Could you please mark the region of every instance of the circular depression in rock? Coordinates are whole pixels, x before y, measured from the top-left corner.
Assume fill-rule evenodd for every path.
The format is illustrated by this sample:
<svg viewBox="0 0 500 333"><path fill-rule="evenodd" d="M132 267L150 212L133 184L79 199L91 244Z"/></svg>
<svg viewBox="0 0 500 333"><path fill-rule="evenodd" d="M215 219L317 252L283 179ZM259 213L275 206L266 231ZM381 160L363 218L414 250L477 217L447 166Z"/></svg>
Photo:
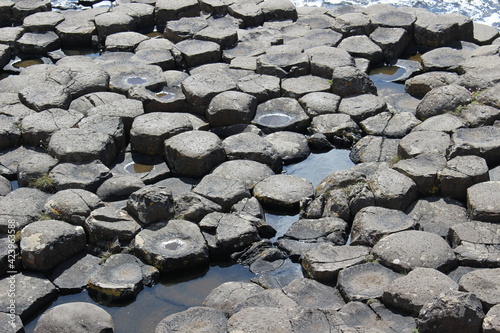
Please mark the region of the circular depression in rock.
<svg viewBox="0 0 500 333"><path fill-rule="evenodd" d="M272 113L263 115L259 117L254 121L264 126L273 127L280 127L285 126L292 121L292 117L286 114L275 112L277 113Z"/></svg>
<svg viewBox="0 0 500 333"><path fill-rule="evenodd" d="M147 83L148 81L147 79L140 77L130 77L126 79L126 82L131 85L138 85Z"/></svg>
<svg viewBox="0 0 500 333"><path fill-rule="evenodd" d="M377 68L374 69L370 71L370 76L372 80L378 80L386 82L391 82L399 79L405 75L407 71L404 67L396 66L397 65L394 65L390 66L385 66Z"/></svg>
<svg viewBox="0 0 500 333"><path fill-rule="evenodd" d="M159 243L159 249L162 250L166 250L169 252L179 252L183 250L187 245L187 244L184 240L178 239L171 239L169 240L163 241Z"/></svg>
<svg viewBox="0 0 500 333"><path fill-rule="evenodd" d="M140 164L141 163L130 162L124 166L124 170L129 173L135 174L138 173L144 173L152 171L155 167L154 165Z"/></svg>

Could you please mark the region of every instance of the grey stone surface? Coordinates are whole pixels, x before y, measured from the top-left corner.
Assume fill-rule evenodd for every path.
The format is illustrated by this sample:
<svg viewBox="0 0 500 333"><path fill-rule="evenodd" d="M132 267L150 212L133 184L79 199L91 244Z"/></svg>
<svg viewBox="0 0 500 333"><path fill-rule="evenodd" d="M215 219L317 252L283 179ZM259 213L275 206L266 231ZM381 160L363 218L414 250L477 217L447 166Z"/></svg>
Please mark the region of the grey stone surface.
<svg viewBox="0 0 500 333"><path fill-rule="evenodd" d="M280 97L280 86L281 80L275 76L260 74L252 74L244 77L238 80L237 85L238 89L245 93L253 95L260 103L267 101L267 100Z"/></svg>
<svg viewBox="0 0 500 333"><path fill-rule="evenodd" d="M486 162L483 158L476 156L458 156L448 161L446 167L438 173L438 177L442 195L451 197L465 202L466 200L467 189L473 185L479 183L489 180L488 168Z"/></svg>
<svg viewBox="0 0 500 333"><path fill-rule="evenodd" d="M448 47L440 47L427 52L422 55L422 64L425 72L434 71L456 71L458 64L466 60L466 55L464 51Z"/></svg>
<svg viewBox="0 0 500 333"><path fill-rule="evenodd" d="M0 328L3 332L12 333L20 333L24 332L24 327L22 322L19 316L14 314L13 315L5 313L6 312L1 312L0 315Z"/></svg>
<svg viewBox="0 0 500 333"><path fill-rule="evenodd" d="M199 333L207 331L218 333L222 333L227 332L227 319L223 312L215 309L204 307L192 307L187 310L170 315L163 319L156 327L155 332L158 333L166 333L174 331Z"/></svg>
<svg viewBox="0 0 500 333"><path fill-rule="evenodd" d="M29 188L19 188L9 193L0 200L0 232L7 235L9 228L9 220L15 220L15 229L19 231L27 225L35 221L37 221L40 216L43 209L43 206L50 195L37 189Z"/></svg>
<svg viewBox="0 0 500 333"><path fill-rule="evenodd" d="M369 38L366 36L360 35L358 36L354 36L348 37L344 39L339 43L338 48L344 49L352 55L350 56L365 58L369 60L373 63L376 63L382 60L384 56L381 47L376 44Z"/></svg>
<svg viewBox="0 0 500 333"><path fill-rule="evenodd" d="M243 331L244 332L253 330L264 333L279 332L290 332L292 329L286 310L273 307L259 306L254 307L248 307L241 310L228 319L228 332L234 333Z"/></svg>
<svg viewBox="0 0 500 333"><path fill-rule="evenodd" d="M355 216L354 218L350 235L351 239L351 244L356 245L366 245L371 246L373 245L385 236L392 233L402 231L413 228L416 222L411 217L400 211L381 207L370 206L361 209Z"/></svg>
<svg viewBox="0 0 500 333"><path fill-rule="evenodd" d="M147 263L156 267L163 273L167 273L188 268L203 266L208 264L208 248L199 227L194 223L183 220L169 220L167 225L157 230L149 229L144 229L135 236L134 241L134 248L138 256Z"/></svg>
<svg viewBox="0 0 500 333"><path fill-rule="evenodd" d="M346 301L347 302L358 301L362 302L370 299L381 298L385 289L392 281L400 276L399 274L377 263L367 263L353 266L344 269L339 273L337 285L340 292Z"/></svg>
<svg viewBox="0 0 500 333"><path fill-rule="evenodd" d="M408 31L402 28L390 27L378 27L369 36L371 40L381 48L385 58L390 59L398 58L404 52L406 48L410 43L411 39ZM385 13L386 17L388 17L388 13Z"/></svg>
<svg viewBox="0 0 500 333"><path fill-rule="evenodd" d="M228 92L223 92L215 96L211 101L206 112L207 119L211 126L224 126L236 124L250 123L250 122L254 117L257 104L257 99L251 95L245 93L233 91L226 91Z"/></svg>
<svg viewBox="0 0 500 333"><path fill-rule="evenodd" d="M438 173L446 167L446 157L435 154L428 154L424 153L412 158L402 160L394 164L392 168L411 178L415 183L420 193L424 195L437 193L440 188L440 184L438 181Z"/></svg>
<svg viewBox="0 0 500 333"><path fill-rule="evenodd" d="M229 160L239 160L237 159L251 160L268 165L272 170L280 170L282 161L281 157L270 142L259 135L254 133L241 133L230 136L222 141L222 145Z"/></svg>
<svg viewBox="0 0 500 333"><path fill-rule="evenodd" d="M106 206L94 210L85 221L84 228L88 237L89 244L95 245L104 249L108 250L110 244L118 242L118 244L128 244L141 229L141 225L130 215L124 210L110 206Z"/></svg>
<svg viewBox="0 0 500 333"><path fill-rule="evenodd" d="M110 178L105 181L99 187L96 192L97 196L104 201L113 201L126 200L131 194L145 186L144 182L139 178L132 175L118 175Z"/></svg>
<svg viewBox="0 0 500 333"><path fill-rule="evenodd" d="M243 250L259 239L257 229L250 221L232 214L215 212L205 216L199 224L208 246L210 252L210 256L224 256L231 253Z"/></svg>
<svg viewBox="0 0 500 333"><path fill-rule="evenodd" d="M469 216L473 219L488 222L500 222L500 205L499 194L500 182L496 181L490 181L488 182L483 182L469 187L467 191L467 205Z"/></svg>
<svg viewBox="0 0 500 333"><path fill-rule="evenodd" d="M55 286L46 278L42 275L37 273L21 273L23 272L5 277L0 280L0 304L3 309L7 309L11 298L8 294L13 292L9 291L11 282L15 281L15 289L16 293L14 314L18 316L25 321L46 306L57 297L58 292Z"/></svg>
<svg viewBox="0 0 500 333"><path fill-rule="evenodd" d="M256 184L254 188L254 196L263 204L277 209L292 210L298 210L301 202L310 198L314 195L314 188L310 182L303 178L291 175L275 175L267 178Z"/></svg>
<svg viewBox="0 0 500 333"><path fill-rule="evenodd" d="M450 135L444 132L436 131L413 131L400 140L398 150L398 154L403 158L407 158L414 157L423 153L430 153L445 156L450 145L451 144Z"/></svg>
<svg viewBox="0 0 500 333"><path fill-rule="evenodd" d="M377 89L367 74L358 68L351 66L333 68L332 75L332 93L336 94L342 97L344 97L362 94L377 94Z"/></svg>
<svg viewBox="0 0 500 333"><path fill-rule="evenodd" d="M382 112L374 116L367 118L360 122L360 125L364 132L369 135L379 135L390 138L402 138L412 130L416 126L421 122L410 112L404 111L394 114L387 112Z"/></svg>
<svg viewBox="0 0 500 333"><path fill-rule="evenodd" d="M167 163L169 167L175 174L192 177L201 177L208 173L214 168L226 160L226 155L221 140L213 133L202 131L186 131L165 140L165 154Z"/></svg>
<svg viewBox="0 0 500 333"><path fill-rule="evenodd" d="M185 114L176 112L152 112L138 116L134 119L130 133L130 140L133 151L145 154L154 155L160 155L164 149L164 141L167 139L183 132L192 130L193 126L189 119Z"/></svg>
<svg viewBox="0 0 500 333"><path fill-rule="evenodd" d="M134 18L124 12L112 11L97 15L94 19L94 22L96 26L97 34L101 40L107 39L108 36L118 33L123 32L136 30L136 24Z"/></svg>
<svg viewBox="0 0 500 333"><path fill-rule="evenodd" d="M205 299L202 305L222 311L227 314L232 312L236 305L244 301L251 296L253 296L264 290L263 288L256 284L247 282L226 282L213 289Z"/></svg>
<svg viewBox="0 0 500 333"><path fill-rule="evenodd" d="M451 158L461 155L476 155L484 158L489 163L493 164L498 163L499 159L500 143L500 128L493 126L485 126L477 128L469 128L457 129L453 135L449 154Z"/></svg>
<svg viewBox="0 0 500 333"><path fill-rule="evenodd" d="M450 228L448 238L460 264L477 267L498 267L500 259L500 251L494 246L500 242L499 224L493 223L471 221L457 224Z"/></svg>
<svg viewBox="0 0 500 333"><path fill-rule="evenodd" d="M406 275L393 280L385 290L382 299L383 303L387 306L391 306L413 315L417 316L422 307L442 292L449 291L454 291L458 290L458 284L442 273L432 268L419 268L413 270Z"/></svg>
<svg viewBox="0 0 500 333"><path fill-rule="evenodd" d="M20 50L22 52L28 54L43 54L58 49L60 46L60 41L58 36L55 32L51 31L43 31L39 32L27 32L23 34L21 38L16 41L16 45Z"/></svg>
<svg viewBox="0 0 500 333"><path fill-rule="evenodd" d="M496 305L491 308L486 314L483 321L482 327L483 333L493 333L500 330L500 316L499 312L500 308L500 305Z"/></svg>
<svg viewBox="0 0 500 333"><path fill-rule="evenodd" d="M110 331L114 331L114 324L111 315L105 310L95 304L84 302L72 302L59 305L44 312L38 321L34 331L37 333L55 331L65 333L73 332L77 333Z"/></svg>
<svg viewBox="0 0 500 333"><path fill-rule="evenodd" d="M89 254L80 254L69 259L63 262L52 270L50 277L50 279L55 286L59 289L61 293L69 293L78 292L87 286L88 278L99 268L100 258Z"/></svg>
<svg viewBox="0 0 500 333"><path fill-rule="evenodd" d="M107 179L111 177L110 170L104 164L99 161L91 161L93 162L79 163L61 163L52 168L49 174L49 176L53 178L55 185L54 185L57 191L68 189L82 189L93 192Z"/></svg>
<svg viewBox="0 0 500 333"><path fill-rule="evenodd" d="M354 120L358 122L387 110L387 106L383 99L375 95L369 94L361 94L361 95L346 97L341 100L338 110L338 112L348 114Z"/></svg>
<svg viewBox="0 0 500 333"><path fill-rule="evenodd" d="M417 44L433 47L446 46L457 40L472 40L473 28L472 21L464 16L450 13L438 15L427 12L421 12L416 21L415 20L414 34Z"/></svg>
<svg viewBox="0 0 500 333"><path fill-rule="evenodd" d="M179 19L183 17L189 17L198 16L200 13L200 5L198 1L192 0L184 0L173 3L173 2L166 0L156 1L156 23L161 27L165 25L167 21Z"/></svg>
<svg viewBox="0 0 500 333"><path fill-rule="evenodd" d="M89 191L81 189L65 189L67 190L62 190L51 196L44 204L44 213L54 219L61 220L77 225L81 226L93 210L102 206L103 204L97 195Z"/></svg>
<svg viewBox="0 0 500 333"><path fill-rule="evenodd" d="M143 225L149 225L157 222L166 221L174 217L173 197L170 189L164 186L148 185L132 193L129 197L127 203L127 211L129 211L131 215L135 216Z"/></svg>
<svg viewBox="0 0 500 333"><path fill-rule="evenodd" d="M381 263L399 272L406 272L419 267L431 268L445 272L449 271L457 265L456 257L448 243L439 236L432 233L421 231L410 231L398 232L387 236L378 241L373 248L373 254L380 259Z"/></svg>
<svg viewBox="0 0 500 333"><path fill-rule="evenodd" d="M500 283L499 285L500 274L499 276L500 268L493 268L487 269L473 271L466 274L459 280L459 290L470 292L476 295L481 301L483 305L483 309L487 311L494 306L500 303Z"/></svg>
<svg viewBox="0 0 500 333"><path fill-rule="evenodd" d="M470 127L476 127L493 125L496 120L500 120L500 110L497 108L491 106L485 105L470 104L461 110L460 115L464 120Z"/></svg>
<svg viewBox="0 0 500 333"><path fill-rule="evenodd" d="M355 163L384 162L391 162L397 159L399 142L399 139L392 139L379 136L368 135L356 142L352 148L350 155L350 159Z"/></svg>
<svg viewBox="0 0 500 333"><path fill-rule="evenodd" d="M167 21L166 24L165 29L163 32L163 36L169 40L175 43L192 38L194 34L202 30L208 26L208 22L204 19L200 17L185 17L178 20Z"/></svg>
<svg viewBox="0 0 500 333"><path fill-rule="evenodd" d="M301 76L309 74L309 60L306 54L302 52L301 48L295 46L281 45L275 45L267 49L264 55L262 55L257 58L257 66L256 73L259 74L273 75L280 78Z"/></svg>
<svg viewBox="0 0 500 333"><path fill-rule="evenodd" d="M416 185L412 179L392 169L384 169L376 172L367 179L370 188L374 195L375 205L391 209L395 209L404 210L418 197L418 190Z"/></svg>
<svg viewBox="0 0 500 333"><path fill-rule="evenodd" d="M324 46L320 46L307 50L306 52L310 59L311 74L325 78L330 79L332 75L337 67L349 67L354 66L354 60L347 51L340 49L332 47Z"/></svg>
<svg viewBox="0 0 500 333"><path fill-rule="evenodd" d="M241 159L237 159L224 162L213 170L211 174L226 178L226 179L242 181L251 189L260 181L274 174L273 170L265 164L251 160Z"/></svg>
<svg viewBox="0 0 500 333"><path fill-rule="evenodd" d="M420 98L424 97L428 92L435 88L448 85L452 83L458 79L458 75L456 73L446 72L429 72L422 74L418 75L409 79L405 83L405 91L411 95L415 97Z"/></svg>
<svg viewBox="0 0 500 333"><path fill-rule="evenodd" d="M462 202L450 198L436 197L425 197L414 202L406 211L406 212L415 222L420 230L434 233L444 237L446 237L450 228L454 225L468 221L467 212Z"/></svg>
<svg viewBox="0 0 500 333"><path fill-rule="evenodd" d="M251 196L247 185L243 181L234 179L228 179L219 175L211 174L204 177L200 182L193 190L196 193L213 201L221 206L224 211L228 211L231 207L242 199Z"/></svg>
<svg viewBox="0 0 500 333"><path fill-rule="evenodd" d="M427 93L417 107L416 114L417 118L424 120L430 117L448 112L452 112L456 110L457 107L467 104L471 101L471 93L463 87L454 84L450 85L439 87L433 89Z"/></svg>
<svg viewBox="0 0 500 333"><path fill-rule="evenodd" d="M113 116L104 115L98 114L93 114L95 115L88 116L82 119L77 125L80 129L103 133L108 135L112 137L114 141L116 146L117 152L120 152L125 149L126 144L127 140L125 133L125 127L124 123L121 118Z"/></svg>
<svg viewBox="0 0 500 333"><path fill-rule="evenodd" d="M176 217L185 219L189 221L199 222L204 216L212 212L221 211L222 207L214 202L202 196L192 192L186 192L174 196L174 209Z"/></svg>
<svg viewBox="0 0 500 333"><path fill-rule="evenodd" d="M266 133L278 131L290 131L301 132L310 124L310 119L298 102L294 99L289 97L282 97L271 99L258 105L255 116L251 123L262 129Z"/></svg>
<svg viewBox="0 0 500 333"><path fill-rule="evenodd" d="M338 274L341 270L351 266L359 264L364 262L365 258L369 251L369 248L362 246L336 246L330 243L320 243L315 247L305 252L302 257L301 262L302 267L310 278L320 281L331 281L336 279Z"/></svg>
<svg viewBox="0 0 500 333"><path fill-rule="evenodd" d="M317 309L325 310L330 309L337 310L345 304L339 295L336 289L322 284L314 280L304 278L300 278L292 281L290 284L283 288L283 291L302 308Z"/></svg>
<svg viewBox="0 0 500 333"><path fill-rule="evenodd" d="M309 93L316 92L329 92L331 89L331 83L327 80L323 78L316 76L310 75L300 76L301 77L283 79L281 83L281 92L283 97L291 97L297 99Z"/></svg>
<svg viewBox="0 0 500 333"><path fill-rule="evenodd" d="M299 102L304 109L304 110L310 117L314 117L318 115L324 114L333 113L337 112L340 101L340 96L327 92L312 92L302 96L299 100Z"/></svg>
<svg viewBox="0 0 500 333"><path fill-rule="evenodd" d="M325 114L314 117L308 130L311 134L320 133L325 135L332 144L338 147L349 147L361 138L361 130L357 124L353 121L349 115L345 114Z"/></svg>
<svg viewBox="0 0 500 333"><path fill-rule="evenodd" d="M135 297L139 291L143 288L143 273L139 259L129 254L113 254L101 265L99 269L92 274L88 280L87 286L90 293L104 300L126 300Z"/></svg>
<svg viewBox="0 0 500 333"><path fill-rule="evenodd" d="M19 97L23 104L36 111L40 111L52 108L58 108L67 109L70 103L70 96L69 92L65 86L52 82L47 81L43 84L37 84L25 87L19 93Z"/></svg>
<svg viewBox="0 0 500 333"><path fill-rule="evenodd" d="M440 131L448 133L451 133L457 129L462 127L466 127L465 124L461 118L449 113L438 115L428 118L413 129L415 131Z"/></svg>
<svg viewBox="0 0 500 333"><path fill-rule="evenodd" d="M221 59L221 54L220 45L214 42L209 41L197 40L185 40L177 43L175 47L181 52L183 59L188 67L194 67L210 63L219 62Z"/></svg>

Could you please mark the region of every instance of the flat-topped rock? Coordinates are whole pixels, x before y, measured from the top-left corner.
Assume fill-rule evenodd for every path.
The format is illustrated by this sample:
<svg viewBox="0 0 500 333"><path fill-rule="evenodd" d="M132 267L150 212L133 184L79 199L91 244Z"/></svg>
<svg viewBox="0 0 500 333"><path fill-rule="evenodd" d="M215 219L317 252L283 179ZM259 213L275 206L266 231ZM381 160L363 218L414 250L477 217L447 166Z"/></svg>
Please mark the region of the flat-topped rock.
<svg viewBox="0 0 500 333"><path fill-rule="evenodd" d="M474 293L481 301L485 310L486 311L500 303L500 286L499 282L500 276L500 268L493 268L489 269L485 269L473 271L466 274L459 280L459 289L463 291Z"/></svg>
<svg viewBox="0 0 500 333"><path fill-rule="evenodd" d="M456 110L457 107L468 104L471 100L471 94L466 88L453 84L435 88L428 92L421 101L417 107L416 114L417 118L424 120L430 117L448 112L452 112Z"/></svg>
<svg viewBox="0 0 500 333"><path fill-rule="evenodd" d="M493 333L496 331L500 330L500 305L495 305L487 312L484 318L482 326L483 332L484 333Z"/></svg>
<svg viewBox="0 0 500 333"><path fill-rule="evenodd" d="M421 231L403 231L386 236L376 243L373 249L373 254L380 259L381 263L397 271L402 272L411 270L420 267L433 268L445 272L450 270L456 266L456 257L448 243L439 236L435 234Z"/></svg>
<svg viewBox="0 0 500 333"><path fill-rule="evenodd" d="M459 63L463 62L467 58L465 54L462 50L455 49L448 47L440 47L427 52L422 55L422 64L424 68L424 71L456 71Z"/></svg>
<svg viewBox="0 0 500 333"><path fill-rule="evenodd" d="M296 100L289 97L281 97L272 99L258 105L257 107L255 116L251 123L262 129L264 132L269 133L279 131L290 131L301 132L310 124L310 119Z"/></svg>
<svg viewBox="0 0 500 333"><path fill-rule="evenodd" d="M458 79L458 75L456 73L446 72L430 72L422 74L412 77L405 82L405 91L411 95L415 97L420 98L424 97L428 92L435 88L449 85Z"/></svg>
<svg viewBox="0 0 500 333"><path fill-rule="evenodd" d="M87 285L88 278L99 268L100 258L89 254L80 254L69 259L63 262L52 270L50 277L53 284L63 293L69 293L78 292L84 289Z"/></svg>
<svg viewBox="0 0 500 333"><path fill-rule="evenodd" d="M467 206L469 214L472 219L488 222L500 222L500 201L499 194L500 182L496 181L485 182L479 183L468 188L467 193Z"/></svg>
<svg viewBox="0 0 500 333"><path fill-rule="evenodd" d="M9 220L14 220L16 230L20 230L32 222L37 221L41 214L44 205L50 195L40 190L32 188L18 188L4 196L0 201L0 232L7 234L9 229Z"/></svg>
<svg viewBox="0 0 500 333"><path fill-rule="evenodd" d="M247 185L241 179L229 179L216 174L210 174L205 176L193 190L196 193L213 201L221 206L223 211L227 211L236 203L243 199L251 196Z"/></svg>
<svg viewBox="0 0 500 333"><path fill-rule="evenodd" d="M255 295L264 290L263 288L256 284L245 282L226 282L213 289L210 293L204 300L203 305L212 308L223 311L228 314L233 312L234 307L239 303L244 301L251 296Z"/></svg>
<svg viewBox="0 0 500 333"><path fill-rule="evenodd" d="M379 206L391 209L395 209L404 210L418 197L418 190L416 184L412 179L393 169L387 168L388 169L383 169L376 172L367 179L370 188L373 193L376 205Z"/></svg>
<svg viewBox="0 0 500 333"><path fill-rule="evenodd" d="M393 169L402 173L409 177L415 182L420 193L425 195L430 193L430 195L439 191L438 174L446 165L446 157L435 154L426 154L424 153L412 158L402 160L393 165Z"/></svg>
<svg viewBox="0 0 500 333"><path fill-rule="evenodd" d="M91 162L75 163L60 163L50 170L49 176L53 178L54 182L54 186L57 191L68 189L81 189L89 191L96 191L99 186L107 179L111 177L110 170L101 162L95 160Z"/></svg>
<svg viewBox="0 0 500 333"><path fill-rule="evenodd" d="M358 122L387 110L387 106L385 102L379 97L375 95L369 94L362 94L356 96L346 97L342 99L339 105L338 112L343 113L350 115L352 119Z"/></svg>
<svg viewBox="0 0 500 333"><path fill-rule="evenodd" d="M271 143L259 135L252 133L241 133L227 137L229 138L224 139L222 143L228 159L232 160L245 159L256 161L267 165L274 170L280 170L282 161L280 156Z"/></svg>
<svg viewBox="0 0 500 333"><path fill-rule="evenodd" d="M432 268L419 268L413 270L407 274L392 281L384 291L382 298L383 303L387 306L394 307L412 315L417 316L422 307L442 292L453 291L458 290L458 284L442 273Z"/></svg>
<svg viewBox="0 0 500 333"><path fill-rule="evenodd" d="M208 330L208 331L216 333L222 333L227 332L227 319L222 311L206 307L200 307L192 307L187 310L170 315L161 320L156 327L155 333L168 333L175 330L196 333L201 333Z"/></svg>
<svg viewBox="0 0 500 333"><path fill-rule="evenodd" d="M455 157L461 155L474 155L482 157L489 163L494 164L500 160L499 156L500 146L500 128L493 126L482 126L484 127L472 128L461 128L456 130L452 137L450 151L449 153L450 157Z"/></svg>
<svg viewBox="0 0 500 333"><path fill-rule="evenodd" d="M41 111L52 108L56 108L67 109L71 100L69 92L65 86L48 81L43 84L36 84L23 88L19 93L19 99L27 106L36 111Z"/></svg>
<svg viewBox="0 0 500 333"><path fill-rule="evenodd" d="M274 175L273 170L268 166L266 164L255 161L243 159L236 159L234 160L226 161L214 169L211 174L229 179L242 181L251 189L259 182L268 177Z"/></svg>
<svg viewBox="0 0 500 333"><path fill-rule="evenodd" d="M277 45L268 48L265 54L258 57L257 60L257 65L256 74L262 74L273 75L280 78L301 76L309 74L309 59L307 55L301 51L299 47L283 45Z"/></svg>
<svg viewBox="0 0 500 333"><path fill-rule="evenodd" d="M315 247L305 252L302 257L301 264L309 277L319 281L334 281L341 270L351 266L363 263L368 252L368 248L363 246L336 246L330 243L320 243Z"/></svg>
<svg viewBox="0 0 500 333"><path fill-rule="evenodd" d="M208 247L198 226L194 223L183 220L170 220L165 227L157 230L149 229L145 229L135 236L134 243L134 247L139 257L149 264L157 267L160 271L165 273L204 265L208 264Z"/></svg>
<svg viewBox="0 0 500 333"><path fill-rule="evenodd" d="M398 150L398 154L403 158L410 158L425 153L435 154L445 156L450 145L451 144L450 135L444 132L438 131L413 131L400 140Z"/></svg>
<svg viewBox="0 0 500 333"><path fill-rule="evenodd" d="M500 228L498 224L494 223L471 221L457 224L450 228L448 237L455 253L460 264L477 267L499 267L500 251L492 244L498 244L500 240L499 232Z"/></svg>

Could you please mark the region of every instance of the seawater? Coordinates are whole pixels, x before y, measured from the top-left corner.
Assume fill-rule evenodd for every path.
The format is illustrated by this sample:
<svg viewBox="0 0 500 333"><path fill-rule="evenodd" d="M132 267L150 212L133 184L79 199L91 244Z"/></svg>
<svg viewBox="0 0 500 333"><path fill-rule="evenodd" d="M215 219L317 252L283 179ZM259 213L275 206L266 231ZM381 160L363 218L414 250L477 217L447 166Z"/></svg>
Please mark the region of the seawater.
<svg viewBox="0 0 500 333"><path fill-rule="evenodd" d="M380 3L389 4L396 6L402 6L420 8L424 8L431 12L439 14L448 13L459 13L471 18L476 22L480 22L500 28L500 2L497 0L291 0L297 7L304 6L311 6L331 8L333 7L350 5L353 6L367 6Z"/></svg>

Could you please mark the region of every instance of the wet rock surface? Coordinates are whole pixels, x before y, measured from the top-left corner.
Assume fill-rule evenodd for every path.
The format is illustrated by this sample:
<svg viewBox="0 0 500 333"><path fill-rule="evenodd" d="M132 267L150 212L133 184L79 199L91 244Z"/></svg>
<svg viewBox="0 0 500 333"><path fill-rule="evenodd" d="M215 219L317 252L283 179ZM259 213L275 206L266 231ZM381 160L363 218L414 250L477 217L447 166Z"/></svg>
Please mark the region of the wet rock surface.
<svg viewBox="0 0 500 333"><path fill-rule="evenodd" d="M150 310L152 321L142 328L138 319L129 330L166 332L174 329L187 331L406 332L438 325L443 332L481 326L485 333L495 329L499 259L497 178L499 159L498 121L499 111L498 30L456 14L435 15L420 9L375 5L365 7L295 8L291 1L146 0L130 3L120 1L93 4L84 1L61 4L44 0L0 3L0 64L3 68L0 85L0 228L2 293L9 288L9 277L16 276L17 323L27 323L55 297L56 287L62 295L88 289L92 301L48 309L34 332L81 328L70 323L86 313L84 326L102 324L113 331L112 318L89 304L143 306L140 290L157 282L160 274L166 283L154 288L167 288L182 274L201 276L219 260L238 262L256 275L251 281L223 283L204 301L182 302L190 293L168 299L167 313ZM351 149L350 159L357 165L348 170L338 171L331 148ZM219 282L207 276L210 283L189 290L208 292ZM465 293L439 293L459 287L441 272L449 273ZM117 332L124 323L110 310ZM49 279L27 271L43 271ZM39 239L30 242L32 229ZM452 325L464 321L459 329Z"/></svg>

